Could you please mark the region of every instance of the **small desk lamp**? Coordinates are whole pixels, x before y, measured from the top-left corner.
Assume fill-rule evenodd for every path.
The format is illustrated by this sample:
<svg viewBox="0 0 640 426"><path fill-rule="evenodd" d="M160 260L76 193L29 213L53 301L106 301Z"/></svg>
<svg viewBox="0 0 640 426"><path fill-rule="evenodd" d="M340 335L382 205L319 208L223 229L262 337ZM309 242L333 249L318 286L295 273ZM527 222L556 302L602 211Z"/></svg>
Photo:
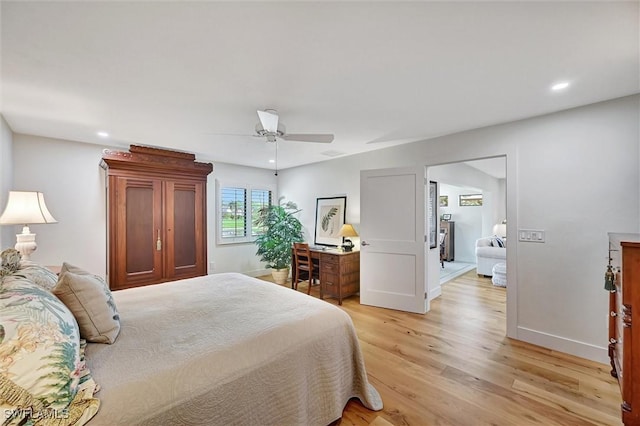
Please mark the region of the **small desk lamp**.
<svg viewBox="0 0 640 426"><path fill-rule="evenodd" d="M0 225L13 225L20 224L24 225L22 233L16 235L17 241L15 247L22 255L22 260L30 260L30 255L37 249L37 245L35 241L36 234L31 234L28 224L57 223L47 208L44 200L44 196L42 192L28 191L10 191L6 207L0 218Z"/></svg>
<svg viewBox="0 0 640 426"><path fill-rule="evenodd" d="M344 237L356 237L359 236L351 224L344 224L340 230L337 236ZM345 239L342 248L345 252L351 252L354 246L353 242L349 239Z"/></svg>

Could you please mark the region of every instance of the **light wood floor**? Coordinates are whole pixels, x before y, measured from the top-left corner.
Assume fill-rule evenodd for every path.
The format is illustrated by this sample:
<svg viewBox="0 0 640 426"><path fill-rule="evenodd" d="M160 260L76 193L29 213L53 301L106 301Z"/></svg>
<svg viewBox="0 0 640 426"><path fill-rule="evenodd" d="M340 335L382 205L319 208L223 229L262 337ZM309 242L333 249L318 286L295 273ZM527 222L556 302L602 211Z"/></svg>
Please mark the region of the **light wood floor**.
<svg viewBox="0 0 640 426"><path fill-rule="evenodd" d="M373 412L363 407L358 400L353 399L347 404L339 426L368 425L380 418L394 425L619 425L621 397L617 383L610 375L608 366L506 338L505 289L492 286L490 279L477 277L474 270L443 286L442 296L432 301L430 312L425 315L412 314L360 305L357 295L344 300L342 308L351 316L358 334L370 381L380 393L384 404L383 411ZM306 283L300 283L298 291L307 291ZM318 288L313 286L312 295L318 296ZM337 304L336 300L326 299L330 303Z"/></svg>

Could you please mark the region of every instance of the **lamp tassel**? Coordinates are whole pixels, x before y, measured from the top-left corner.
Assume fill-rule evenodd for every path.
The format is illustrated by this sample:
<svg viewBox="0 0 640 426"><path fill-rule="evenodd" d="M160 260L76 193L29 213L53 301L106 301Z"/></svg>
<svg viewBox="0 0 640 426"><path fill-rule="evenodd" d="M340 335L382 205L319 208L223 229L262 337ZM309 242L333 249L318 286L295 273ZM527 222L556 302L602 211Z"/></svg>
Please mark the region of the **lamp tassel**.
<svg viewBox="0 0 640 426"><path fill-rule="evenodd" d="M615 291L615 287L614 280L615 277L611 264L607 265L607 270L605 273L605 290L610 291Z"/></svg>

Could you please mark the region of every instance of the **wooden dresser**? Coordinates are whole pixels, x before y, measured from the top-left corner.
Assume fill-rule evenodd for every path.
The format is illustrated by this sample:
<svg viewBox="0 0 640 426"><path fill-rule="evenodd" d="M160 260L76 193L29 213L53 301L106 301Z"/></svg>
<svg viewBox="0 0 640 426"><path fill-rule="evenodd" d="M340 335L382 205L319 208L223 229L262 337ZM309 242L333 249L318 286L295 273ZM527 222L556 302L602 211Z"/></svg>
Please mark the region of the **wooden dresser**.
<svg viewBox="0 0 640 426"><path fill-rule="evenodd" d="M609 353L612 369L611 374L619 380L623 402L621 407L623 424L627 426L634 425L640 425L640 321L637 317L640 313L640 234L629 234L609 233L609 255L613 269L615 289L610 292L609 335Z"/></svg>
<svg viewBox="0 0 640 426"><path fill-rule="evenodd" d="M104 150L101 164L107 175L107 208L108 282L112 290L145 285L197 276L206 274L207 250L206 211L206 190L207 176L212 170L212 163L197 163L193 154L132 145L128 152Z"/></svg>

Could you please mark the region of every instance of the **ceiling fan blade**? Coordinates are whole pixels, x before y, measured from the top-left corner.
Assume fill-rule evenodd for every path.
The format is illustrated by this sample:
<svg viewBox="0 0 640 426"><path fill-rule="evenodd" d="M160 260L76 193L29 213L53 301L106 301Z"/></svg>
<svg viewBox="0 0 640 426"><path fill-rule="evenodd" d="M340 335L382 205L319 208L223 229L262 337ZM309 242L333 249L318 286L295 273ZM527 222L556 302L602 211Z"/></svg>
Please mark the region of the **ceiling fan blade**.
<svg viewBox="0 0 640 426"><path fill-rule="evenodd" d="M263 128L266 132L271 133L277 133L278 127L278 116L275 110L264 110L266 111L257 110L258 115Z"/></svg>
<svg viewBox="0 0 640 426"><path fill-rule="evenodd" d="M281 139L289 141L311 142L316 143L331 143L334 139L334 134L286 134L281 137Z"/></svg>
<svg viewBox="0 0 640 426"><path fill-rule="evenodd" d="M246 137L258 137L259 135L253 134L249 134L229 133L203 133L203 135L212 136L227 136Z"/></svg>

